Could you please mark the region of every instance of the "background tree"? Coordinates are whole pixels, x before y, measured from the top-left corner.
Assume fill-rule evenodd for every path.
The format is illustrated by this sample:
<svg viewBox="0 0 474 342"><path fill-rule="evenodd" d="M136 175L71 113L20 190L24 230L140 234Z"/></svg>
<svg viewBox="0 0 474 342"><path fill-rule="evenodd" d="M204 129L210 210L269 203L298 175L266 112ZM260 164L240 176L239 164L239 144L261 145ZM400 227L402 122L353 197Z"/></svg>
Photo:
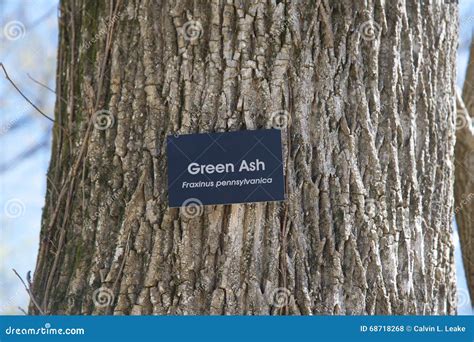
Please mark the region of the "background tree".
<svg viewBox="0 0 474 342"><path fill-rule="evenodd" d="M268 1L159 1L95 2L64 0L61 4L57 83L56 122L38 259L32 289L31 313L89 314L455 314L456 295L452 233L455 120L455 63L458 29L455 1ZM266 128L282 125L288 198L287 202L212 206L195 211L168 208L165 143L168 134Z"/></svg>
<svg viewBox="0 0 474 342"><path fill-rule="evenodd" d="M469 62L464 83L462 94L457 94L457 114L456 129L455 162L455 210L456 221L459 228L459 234L463 255L463 260L467 282L469 286L470 294L470 298L474 298L474 210L472 209L474 206L474 122L472 118L472 113L474 113L474 39L471 43Z"/></svg>

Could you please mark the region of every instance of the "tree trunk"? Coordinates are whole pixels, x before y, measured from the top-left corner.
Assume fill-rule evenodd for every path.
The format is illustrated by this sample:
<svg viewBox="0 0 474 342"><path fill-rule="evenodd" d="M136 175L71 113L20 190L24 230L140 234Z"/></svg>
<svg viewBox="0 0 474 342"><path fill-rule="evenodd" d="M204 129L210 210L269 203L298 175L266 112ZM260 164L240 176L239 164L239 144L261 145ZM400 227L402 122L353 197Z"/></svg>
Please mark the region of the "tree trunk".
<svg viewBox="0 0 474 342"><path fill-rule="evenodd" d="M256 1L129 1L101 2L61 0L56 117L39 253L31 292L39 305L30 304L30 313L79 314L455 314L456 308L454 249L452 241L453 189L453 155L455 135L455 65L458 31L455 1L382 0ZM206 206L201 215L190 215L183 209L167 208L166 135L267 128L282 125L288 200L284 202Z"/></svg>
<svg viewBox="0 0 474 342"><path fill-rule="evenodd" d="M471 43L469 62L463 88L462 99L458 93L457 105L455 160L455 206L454 210L458 227L466 278L470 293L470 298L474 300L474 189L474 126L473 122L474 104L474 38Z"/></svg>

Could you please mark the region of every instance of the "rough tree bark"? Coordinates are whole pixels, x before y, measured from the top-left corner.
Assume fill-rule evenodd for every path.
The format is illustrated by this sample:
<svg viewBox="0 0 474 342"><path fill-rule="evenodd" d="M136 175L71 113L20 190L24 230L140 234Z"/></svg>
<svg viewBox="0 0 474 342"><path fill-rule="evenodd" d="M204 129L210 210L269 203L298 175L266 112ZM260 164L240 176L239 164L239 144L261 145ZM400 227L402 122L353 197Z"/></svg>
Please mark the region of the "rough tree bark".
<svg viewBox="0 0 474 342"><path fill-rule="evenodd" d="M255 1L138 1L106 2L61 0L58 62L56 120L41 234L41 242L31 294L46 313L63 314L454 314L457 308L452 234L455 121L455 64L458 30L456 1L381 0ZM168 209L165 143L167 134L267 128L288 118L288 124L283 129L288 200L284 202L204 207L202 215L190 215L183 209ZM30 304L30 313L38 313L37 305Z"/></svg>

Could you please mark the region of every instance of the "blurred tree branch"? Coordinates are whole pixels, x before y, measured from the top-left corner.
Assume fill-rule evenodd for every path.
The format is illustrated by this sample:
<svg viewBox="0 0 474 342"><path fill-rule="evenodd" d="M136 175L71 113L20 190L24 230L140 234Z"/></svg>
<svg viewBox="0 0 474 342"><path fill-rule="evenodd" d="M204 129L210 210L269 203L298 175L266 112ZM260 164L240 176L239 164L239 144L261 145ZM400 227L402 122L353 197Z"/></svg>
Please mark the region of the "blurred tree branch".
<svg viewBox="0 0 474 342"><path fill-rule="evenodd" d="M48 132L41 140L41 141L29 147L24 151L10 160L3 164L0 164L0 174L6 172L19 163L25 160L33 155L37 152L49 146L50 136Z"/></svg>
<svg viewBox="0 0 474 342"><path fill-rule="evenodd" d="M455 198L455 213L459 234L465 271L471 299L474 298L474 212L474 145L474 130L472 118L474 111L474 40L471 40L470 55L462 93L462 98L459 93L456 98L457 114L457 123L455 153L455 182L454 186Z"/></svg>

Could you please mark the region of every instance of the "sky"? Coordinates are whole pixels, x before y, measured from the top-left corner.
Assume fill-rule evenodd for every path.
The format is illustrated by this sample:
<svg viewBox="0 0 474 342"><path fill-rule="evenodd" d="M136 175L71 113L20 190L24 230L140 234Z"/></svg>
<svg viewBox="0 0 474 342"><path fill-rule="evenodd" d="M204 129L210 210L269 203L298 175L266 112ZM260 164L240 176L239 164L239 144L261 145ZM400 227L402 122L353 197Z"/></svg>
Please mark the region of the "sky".
<svg viewBox="0 0 474 342"><path fill-rule="evenodd" d="M4 77L3 70L0 70L0 273L0 314L23 314L20 308L27 310L28 296L21 282L14 273L14 268L24 280L29 271L34 272L39 243L40 223L46 188L46 174L49 163L51 144L51 123L31 107ZM58 0L0 0L0 60L5 66L9 76L24 93L30 99L45 113L52 116L54 108L55 94L46 88L54 89L57 52L58 34L57 18L58 12ZM468 60L468 50L470 39L474 31L474 0L460 0L460 37L457 71L457 84L461 89ZM458 281L459 314L472 314L461 257L458 237L456 230L453 237L456 247L456 265Z"/></svg>

